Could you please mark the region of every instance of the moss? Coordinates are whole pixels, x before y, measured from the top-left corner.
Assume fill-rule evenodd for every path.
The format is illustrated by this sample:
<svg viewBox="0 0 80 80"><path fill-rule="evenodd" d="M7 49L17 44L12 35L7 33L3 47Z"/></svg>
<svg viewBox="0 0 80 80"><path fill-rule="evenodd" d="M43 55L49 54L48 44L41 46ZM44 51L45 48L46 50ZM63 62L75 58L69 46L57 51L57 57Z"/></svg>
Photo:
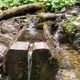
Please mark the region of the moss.
<svg viewBox="0 0 80 80"><path fill-rule="evenodd" d="M40 22L44 21L44 17L40 14L42 13L38 13L37 16L39 18L39 22Z"/></svg>
<svg viewBox="0 0 80 80"><path fill-rule="evenodd" d="M43 27L44 23L42 21L41 23L37 23L36 26L37 29L43 29Z"/></svg>

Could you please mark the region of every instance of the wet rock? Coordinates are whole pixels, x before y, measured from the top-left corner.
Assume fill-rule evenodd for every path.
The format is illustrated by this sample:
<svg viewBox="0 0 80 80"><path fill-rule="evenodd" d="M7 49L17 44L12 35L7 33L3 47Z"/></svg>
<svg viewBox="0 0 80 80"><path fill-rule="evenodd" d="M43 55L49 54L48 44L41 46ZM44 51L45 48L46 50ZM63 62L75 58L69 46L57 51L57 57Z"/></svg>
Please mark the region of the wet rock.
<svg viewBox="0 0 80 80"><path fill-rule="evenodd" d="M77 76L74 70L72 68L72 70L60 69L57 74L56 76L56 80L79 80L77 77Z"/></svg>
<svg viewBox="0 0 80 80"><path fill-rule="evenodd" d="M78 29L76 33L74 39L73 44L79 51L80 49L80 29Z"/></svg>
<svg viewBox="0 0 80 80"><path fill-rule="evenodd" d="M73 67L70 60L69 56L65 56L61 61L61 68L66 69L73 68Z"/></svg>
<svg viewBox="0 0 80 80"><path fill-rule="evenodd" d="M10 49L6 55L6 69L7 73L11 79L9 80L27 80L27 76L28 72L27 73L28 69L27 71L28 67L27 69L28 65L26 64L28 64L27 60L27 56L29 44L29 42L15 42L11 47Z"/></svg>
<svg viewBox="0 0 80 80"><path fill-rule="evenodd" d="M7 48L7 46L5 44L1 43L0 44L0 54L2 54L3 56L3 54Z"/></svg>
<svg viewBox="0 0 80 80"><path fill-rule="evenodd" d="M64 32L62 28L59 26L53 38L57 44L57 42L61 42L62 41Z"/></svg>

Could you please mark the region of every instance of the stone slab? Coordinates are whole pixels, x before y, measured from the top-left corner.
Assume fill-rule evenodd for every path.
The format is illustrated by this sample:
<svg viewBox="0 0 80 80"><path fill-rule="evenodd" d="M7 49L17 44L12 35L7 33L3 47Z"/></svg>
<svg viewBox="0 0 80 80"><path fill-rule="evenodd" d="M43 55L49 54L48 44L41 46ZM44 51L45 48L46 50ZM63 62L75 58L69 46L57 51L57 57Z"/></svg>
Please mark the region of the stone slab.
<svg viewBox="0 0 80 80"><path fill-rule="evenodd" d="M47 42L35 42L34 45L34 50L39 49L48 49L49 51L49 48L46 43Z"/></svg>
<svg viewBox="0 0 80 80"><path fill-rule="evenodd" d="M28 50L29 46L30 43L28 42L23 42L17 41L19 42L14 42L10 49L13 50Z"/></svg>
<svg viewBox="0 0 80 80"><path fill-rule="evenodd" d="M29 42L15 42L11 47L7 54L6 55L6 69L8 76L9 74L10 80L27 80L28 74L27 70L28 72L28 59L27 61L28 57L28 52L29 46Z"/></svg>

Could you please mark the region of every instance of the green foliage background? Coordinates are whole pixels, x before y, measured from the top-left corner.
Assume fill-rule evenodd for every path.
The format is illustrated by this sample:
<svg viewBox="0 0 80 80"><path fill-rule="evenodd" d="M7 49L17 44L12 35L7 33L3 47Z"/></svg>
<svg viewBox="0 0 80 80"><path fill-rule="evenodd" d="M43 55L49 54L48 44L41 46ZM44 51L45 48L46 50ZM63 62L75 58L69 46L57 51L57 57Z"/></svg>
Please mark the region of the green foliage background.
<svg viewBox="0 0 80 80"><path fill-rule="evenodd" d="M77 2L77 0L0 0L0 8L2 8L3 6L7 6L7 7L19 6L19 5L28 4L28 3L34 3L34 2L42 2L44 6L44 8L46 8L46 9L53 9L54 8L54 9L58 9L61 8L61 7L69 5L68 6L71 6L73 4ZM79 0L78 1L79 1Z"/></svg>

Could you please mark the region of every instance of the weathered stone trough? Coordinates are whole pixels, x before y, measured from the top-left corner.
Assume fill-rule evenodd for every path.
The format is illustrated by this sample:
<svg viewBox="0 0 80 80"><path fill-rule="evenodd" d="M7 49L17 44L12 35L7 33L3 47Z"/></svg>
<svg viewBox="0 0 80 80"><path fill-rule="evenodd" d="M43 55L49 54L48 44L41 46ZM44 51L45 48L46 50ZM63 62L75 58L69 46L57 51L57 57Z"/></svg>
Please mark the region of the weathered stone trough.
<svg viewBox="0 0 80 80"><path fill-rule="evenodd" d="M57 72L59 67L57 59L53 58L51 55L50 50L49 52L49 47L47 46L46 41L44 34L44 31L43 30L39 31L41 30L35 30L33 27L33 32L36 34L33 34L30 32L29 31L27 27L27 26L31 25L31 22L28 23L28 25L26 25L27 22L24 23L26 24L22 24L20 31L19 31L11 42L6 50L4 57L4 61L5 65L3 65L5 71L4 72L3 77L6 72L6 76L8 77L8 80L28 80L29 75L28 74L28 64L29 66L28 60L28 56L30 48L30 45L33 44L33 48L31 49L32 51L32 65L30 79L33 80L49 80L47 79L53 80L55 76L55 75ZM19 18L18 18L17 17L16 22L21 22L17 20L19 20ZM34 20L36 19L34 18L32 19ZM30 20L30 17L29 20L31 21L33 20ZM5 78L1 79L4 80L4 79Z"/></svg>

